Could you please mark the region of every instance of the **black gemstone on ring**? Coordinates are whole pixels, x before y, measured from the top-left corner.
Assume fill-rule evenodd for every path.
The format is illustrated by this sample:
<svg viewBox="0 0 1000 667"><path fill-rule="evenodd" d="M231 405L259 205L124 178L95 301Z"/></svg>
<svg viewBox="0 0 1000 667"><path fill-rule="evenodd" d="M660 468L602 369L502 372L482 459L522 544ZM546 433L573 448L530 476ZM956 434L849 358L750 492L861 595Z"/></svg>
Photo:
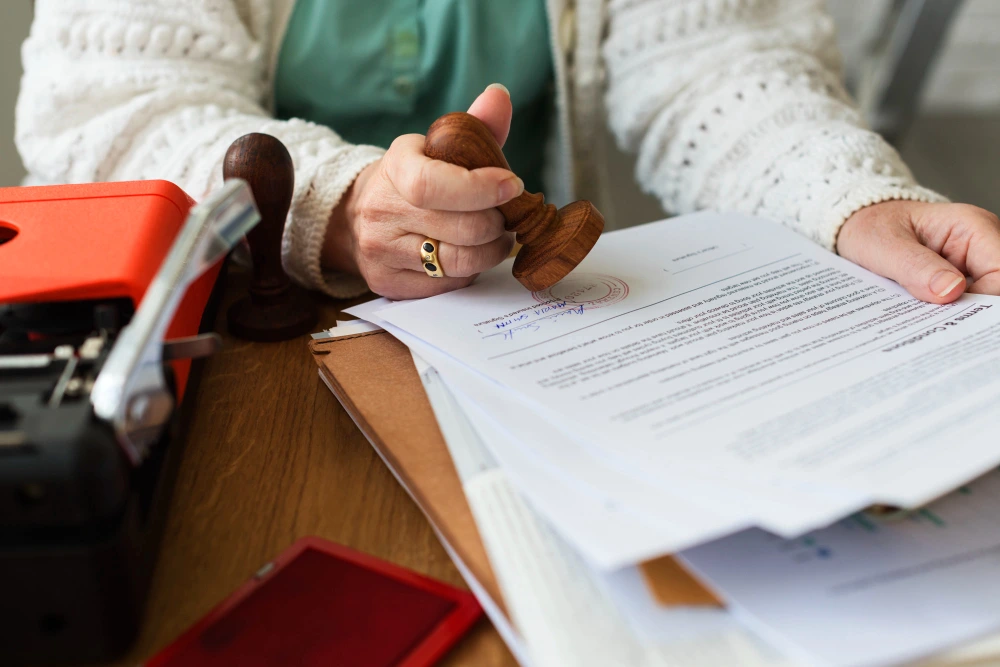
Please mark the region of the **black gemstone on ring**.
<svg viewBox="0 0 1000 667"><path fill-rule="evenodd" d="M425 242L422 247L425 252L430 253L434 251L434 246L430 243L429 242Z"/></svg>
<svg viewBox="0 0 1000 667"><path fill-rule="evenodd" d="M438 270L437 266L432 263L429 263L429 262L424 264L425 269L432 272L436 272Z"/></svg>

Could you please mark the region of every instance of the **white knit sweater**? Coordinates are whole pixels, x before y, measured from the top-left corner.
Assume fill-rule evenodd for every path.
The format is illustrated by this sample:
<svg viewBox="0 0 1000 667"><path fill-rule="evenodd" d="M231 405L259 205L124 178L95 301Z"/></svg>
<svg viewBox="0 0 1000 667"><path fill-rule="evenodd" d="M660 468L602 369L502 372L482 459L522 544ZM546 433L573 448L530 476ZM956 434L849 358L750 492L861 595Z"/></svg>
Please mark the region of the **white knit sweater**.
<svg viewBox="0 0 1000 667"><path fill-rule="evenodd" d="M643 188L659 197L667 211L679 213L708 208L743 211L780 220L832 250L842 222L860 207L888 199L940 200L939 195L918 186L892 147L866 129L841 84L833 25L817 0L547 0L557 85L558 123L556 149L550 152L548 198L563 203L575 195L606 201L600 126L607 119L621 146L638 153L637 177ZM31 33L23 47L24 76L17 108L17 144L29 172L48 183L160 178L173 181L198 199L220 184L222 156L233 139L252 130L276 135L288 146L296 166L296 189L283 243L283 262L294 279L337 297L354 296L366 289L360 279L321 271L319 256L329 215L359 171L382 154L379 148L347 144L332 129L299 120L277 121L269 116L277 56L294 0L37 0Z"/></svg>

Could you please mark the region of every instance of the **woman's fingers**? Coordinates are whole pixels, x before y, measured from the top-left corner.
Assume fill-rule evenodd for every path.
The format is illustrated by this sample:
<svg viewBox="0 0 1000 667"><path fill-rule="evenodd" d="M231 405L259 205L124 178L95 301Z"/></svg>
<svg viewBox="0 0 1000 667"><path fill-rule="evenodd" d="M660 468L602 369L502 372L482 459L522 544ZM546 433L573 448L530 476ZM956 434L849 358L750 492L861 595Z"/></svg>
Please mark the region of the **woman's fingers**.
<svg viewBox="0 0 1000 667"><path fill-rule="evenodd" d="M440 242L461 246L477 246L494 241L505 234L505 220L496 208L480 211L460 212L428 211L412 216L403 227L409 232L438 240Z"/></svg>
<svg viewBox="0 0 1000 667"><path fill-rule="evenodd" d="M973 283L969 286L968 291L974 293L997 296L1000 296L1000 269L995 269L991 272L984 275L978 279L974 279Z"/></svg>
<svg viewBox="0 0 1000 667"><path fill-rule="evenodd" d="M965 264L973 282L968 290L972 292L990 295L1000 295L1000 222L995 214L975 207L963 207L966 215L970 216L971 233L965 259Z"/></svg>
<svg viewBox="0 0 1000 667"><path fill-rule="evenodd" d="M872 271L895 281L905 288L915 297L928 302L941 304L954 301L965 291L966 281L962 272L936 252L922 244L908 220L887 215L892 212L887 208L878 211L880 204L863 210L853 216L842 228L838 242L838 249L841 255Z"/></svg>
<svg viewBox="0 0 1000 667"><path fill-rule="evenodd" d="M487 243L473 246L463 246L439 241L437 254L441 270L449 277L467 277L476 275L495 266L507 258L513 246L513 234L505 234ZM394 268L424 271L421 256L421 245L426 237L416 234L408 234L393 241L390 252L393 257L390 261ZM435 280L425 275L428 280Z"/></svg>
<svg viewBox="0 0 1000 667"><path fill-rule="evenodd" d="M485 91L481 93L469 108L468 113L478 118L487 125L499 145L503 146L508 135L512 116L512 106L509 92L502 84L494 83L487 87Z"/></svg>
<svg viewBox="0 0 1000 667"><path fill-rule="evenodd" d="M966 288L966 277L950 263L934 251L921 244L917 239L900 240L899 245L894 247L890 255L884 258L872 258L873 266L884 266L885 271L873 268L875 272L880 273L894 280L904 287L916 298L933 303L949 303L959 298Z"/></svg>
<svg viewBox="0 0 1000 667"><path fill-rule="evenodd" d="M387 177L397 191L408 203L416 208L447 211L474 211L493 208L523 193L524 187L522 180L508 170L492 167L470 170L442 161L426 157L423 152L424 136L412 134L397 138L381 161Z"/></svg>

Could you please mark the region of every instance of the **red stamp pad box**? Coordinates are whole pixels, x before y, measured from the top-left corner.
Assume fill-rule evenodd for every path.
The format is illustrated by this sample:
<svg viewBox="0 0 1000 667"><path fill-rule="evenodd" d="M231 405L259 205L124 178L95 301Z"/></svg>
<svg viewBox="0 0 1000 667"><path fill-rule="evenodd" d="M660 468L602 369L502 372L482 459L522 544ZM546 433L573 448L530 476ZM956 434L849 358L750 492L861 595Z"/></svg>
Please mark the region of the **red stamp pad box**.
<svg viewBox="0 0 1000 667"><path fill-rule="evenodd" d="M365 554L312 536L296 542L147 664L148 667L193 667L231 665L250 667L294 666L421 667L431 665L447 652L483 613L478 603L470 593Z"/></svg>

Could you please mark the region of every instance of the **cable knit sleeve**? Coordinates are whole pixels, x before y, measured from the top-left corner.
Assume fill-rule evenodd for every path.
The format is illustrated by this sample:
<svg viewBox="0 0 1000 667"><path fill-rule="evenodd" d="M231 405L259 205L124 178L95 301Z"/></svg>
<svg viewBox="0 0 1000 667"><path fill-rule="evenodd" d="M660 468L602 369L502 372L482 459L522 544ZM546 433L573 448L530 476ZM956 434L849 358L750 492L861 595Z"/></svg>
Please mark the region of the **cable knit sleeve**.
<svg viewBox="0 0 1000 667"><path fill-rule="evenodd" d="M73 182L154 179L172 180L197 200L221 184L221 162L229 143L243 134L256 131L275 135L287 145L296 166L296 186L282 245L283 263L291 276L303 284L337 297L356 296L367 289L359 278L321 272L319 255L331 211L362 168L382 155L381 149L348 144L328 128L298 120L276 121L264 111L269 89L266 75L270 4L252 0L37 0L32 30L21 51L25 70L17 106L16 142L28 171L47 182Z"/></svg>
<svg viewBox="0 0 1000 667"><path fill-rule="evenodd" d="M833 23L820 0L612 0L609 9L609 32L602 48L608 72L607 106L611 126L621 146L638 153L637 178L645 189L659 197L667 210L680 213L703 209L734 210L779 220L832 250L842 223L859 208L893 198L938 202L945 198L918 185L894 149L867 129L842 84Z"/></svg>

